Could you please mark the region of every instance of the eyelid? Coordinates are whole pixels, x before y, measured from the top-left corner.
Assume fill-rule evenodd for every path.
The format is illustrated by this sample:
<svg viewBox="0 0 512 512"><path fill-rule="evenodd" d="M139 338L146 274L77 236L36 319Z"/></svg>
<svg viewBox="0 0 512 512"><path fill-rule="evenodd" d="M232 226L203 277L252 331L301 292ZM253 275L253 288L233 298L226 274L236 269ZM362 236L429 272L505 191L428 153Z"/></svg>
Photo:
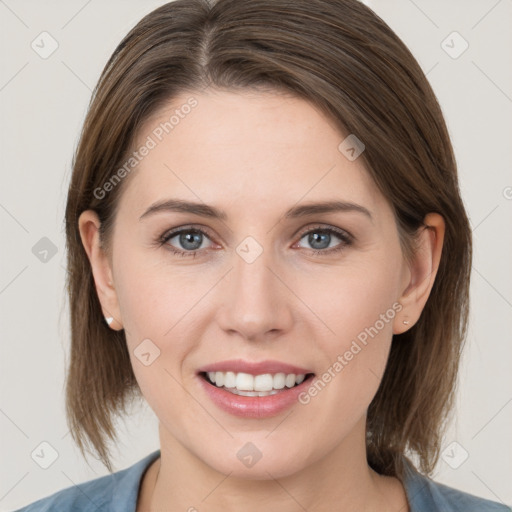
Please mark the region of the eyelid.
<svg viewBox="0 0 512 512"><path fill-rule="evenodd" d="M321 231L330 231L335 233L343 239L347 241L354 241L355 237L351 233L344 229L335 226L320 223L311 225L305 228L301 228L294 237L296 236L300 236L300 238L309 233L316 230Z"/></svg>
<svg viewBox="0 0 512 512"><path fill-rule="evenodd" d="M333 233L340 238L341 243L332 248L322 249L306 249L317 254L323 253L328 254L340 249L342 246L350 245L356 238L346 230L327 224L318 223L302 228L293 235L294 240L297 236L298 239L294 246L298 244L305 235L315 231L321 231ZM199 249L191 251L186 251L176 248L168 243L170 239L184 232L190 232L195 231L203 234L213 243L215 243L212 238L210 230L207 226L195 224L189 224L173 228L165 232L158 239L160 245L168 244L171 248L172 252L184 255L194 255L203 251L206 249Z"/></svg>
<svg viewBox="0 0 512 512"><path fill-rule="evenodd" d="M163 233L159 238L161 241L168 240L181 233L185 231L194 231L201 232L206 235L207 235L209 239L213 239L209 228L203 225L193 224L184 225L174 228L168 230Z"/></svg>

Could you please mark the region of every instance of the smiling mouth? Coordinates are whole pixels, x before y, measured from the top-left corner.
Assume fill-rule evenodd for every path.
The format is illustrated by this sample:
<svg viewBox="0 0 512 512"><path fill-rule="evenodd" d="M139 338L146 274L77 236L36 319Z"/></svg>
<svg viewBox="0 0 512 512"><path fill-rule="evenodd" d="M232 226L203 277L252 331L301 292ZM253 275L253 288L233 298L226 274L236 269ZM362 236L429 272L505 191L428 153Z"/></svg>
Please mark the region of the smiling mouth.
<svg viewBox="0 0 512 512"><path fill-rule="evenodd" d="M235 395L250 397L264 397L279 394L293 388L314 377L313 373L302 374L270 373L255 375L242 372L218 372L201 372L200 376L212 386L223 389Z"/></svg>

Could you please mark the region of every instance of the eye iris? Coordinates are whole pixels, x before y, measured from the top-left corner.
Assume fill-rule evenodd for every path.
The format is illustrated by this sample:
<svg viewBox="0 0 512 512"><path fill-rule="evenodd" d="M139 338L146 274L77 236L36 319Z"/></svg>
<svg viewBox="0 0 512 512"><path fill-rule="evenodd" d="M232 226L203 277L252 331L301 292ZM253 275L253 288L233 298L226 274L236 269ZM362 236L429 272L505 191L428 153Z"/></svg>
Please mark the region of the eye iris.
<svg viewBox="0 0 512 512"><path fill-rule="evenodd" d="M311 234L310 234L308 238L308 242L316 249L324 249L328 247L329 246L330 238L331 235L328 233L316 232ZM324 239L320 242L320 246L316 245L318 241L323 238ZM326 239L327 241L326 245L325 243Z"/></svg>
<svg viewBox="0 0 512 512"><path fill-rule="evenodd" d="M194 231L190 230L188 231L184 231L176 235L179 239L179 242L183 248L190 251L194 251L201 248L203 235L200 231ZM315 231L308 234L308 241L314 249L325 249L329 247L332 234L327 231Z"/></svg>
<svg viewBox="0 0 512 512"><path fill-rule="evenodd" d="M196 250L200 248L201 242L202 234L198 232L188 232L180 234L179 239L180 244L185 248L191 250ZM199 242L198 247L190 246L190 245Z"/></svg>

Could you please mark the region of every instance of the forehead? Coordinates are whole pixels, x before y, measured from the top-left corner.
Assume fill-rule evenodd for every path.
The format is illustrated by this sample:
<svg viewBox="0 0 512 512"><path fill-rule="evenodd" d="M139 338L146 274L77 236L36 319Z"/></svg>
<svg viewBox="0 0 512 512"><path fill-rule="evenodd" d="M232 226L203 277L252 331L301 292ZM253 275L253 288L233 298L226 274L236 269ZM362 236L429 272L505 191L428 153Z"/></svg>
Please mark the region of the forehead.
<svg viewBox="0 0 512 512"><path fill-rule="evenodd" d="M349 161L338 148L346 136L326 117L310 103L302 99L283 94L208 90L208 92L183 94L174 98L152 115L139 131L134 149L148 147L133 173L120 202L130 203L130 209L140 213L150 202L170 196L210 203L221 203L224 209L231 207L253 212L265 205L286 208L302 199L310 201L318 199L342 199L362 202L374 206L384 201L360 159Z"/></svg>

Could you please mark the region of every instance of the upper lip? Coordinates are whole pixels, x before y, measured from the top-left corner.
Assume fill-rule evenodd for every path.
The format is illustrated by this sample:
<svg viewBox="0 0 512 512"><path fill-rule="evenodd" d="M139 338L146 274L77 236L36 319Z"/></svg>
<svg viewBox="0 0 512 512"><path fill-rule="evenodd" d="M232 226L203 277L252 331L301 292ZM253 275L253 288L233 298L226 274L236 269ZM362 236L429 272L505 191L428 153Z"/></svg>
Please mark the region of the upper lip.
<svg viewBox="0 0 512 512"><path fill-rule="evenodd" d="M198 373L205 372L216 372L214 371L226 372L231 371L235 373L245 373L254 375L282 373L289 374L296 374L296 375L312 373L310 370L286 363L274 360L266 360L258 362L245 361L241 359L234 360L230 360L222 361L206 365L198 369Z"/></svg>

